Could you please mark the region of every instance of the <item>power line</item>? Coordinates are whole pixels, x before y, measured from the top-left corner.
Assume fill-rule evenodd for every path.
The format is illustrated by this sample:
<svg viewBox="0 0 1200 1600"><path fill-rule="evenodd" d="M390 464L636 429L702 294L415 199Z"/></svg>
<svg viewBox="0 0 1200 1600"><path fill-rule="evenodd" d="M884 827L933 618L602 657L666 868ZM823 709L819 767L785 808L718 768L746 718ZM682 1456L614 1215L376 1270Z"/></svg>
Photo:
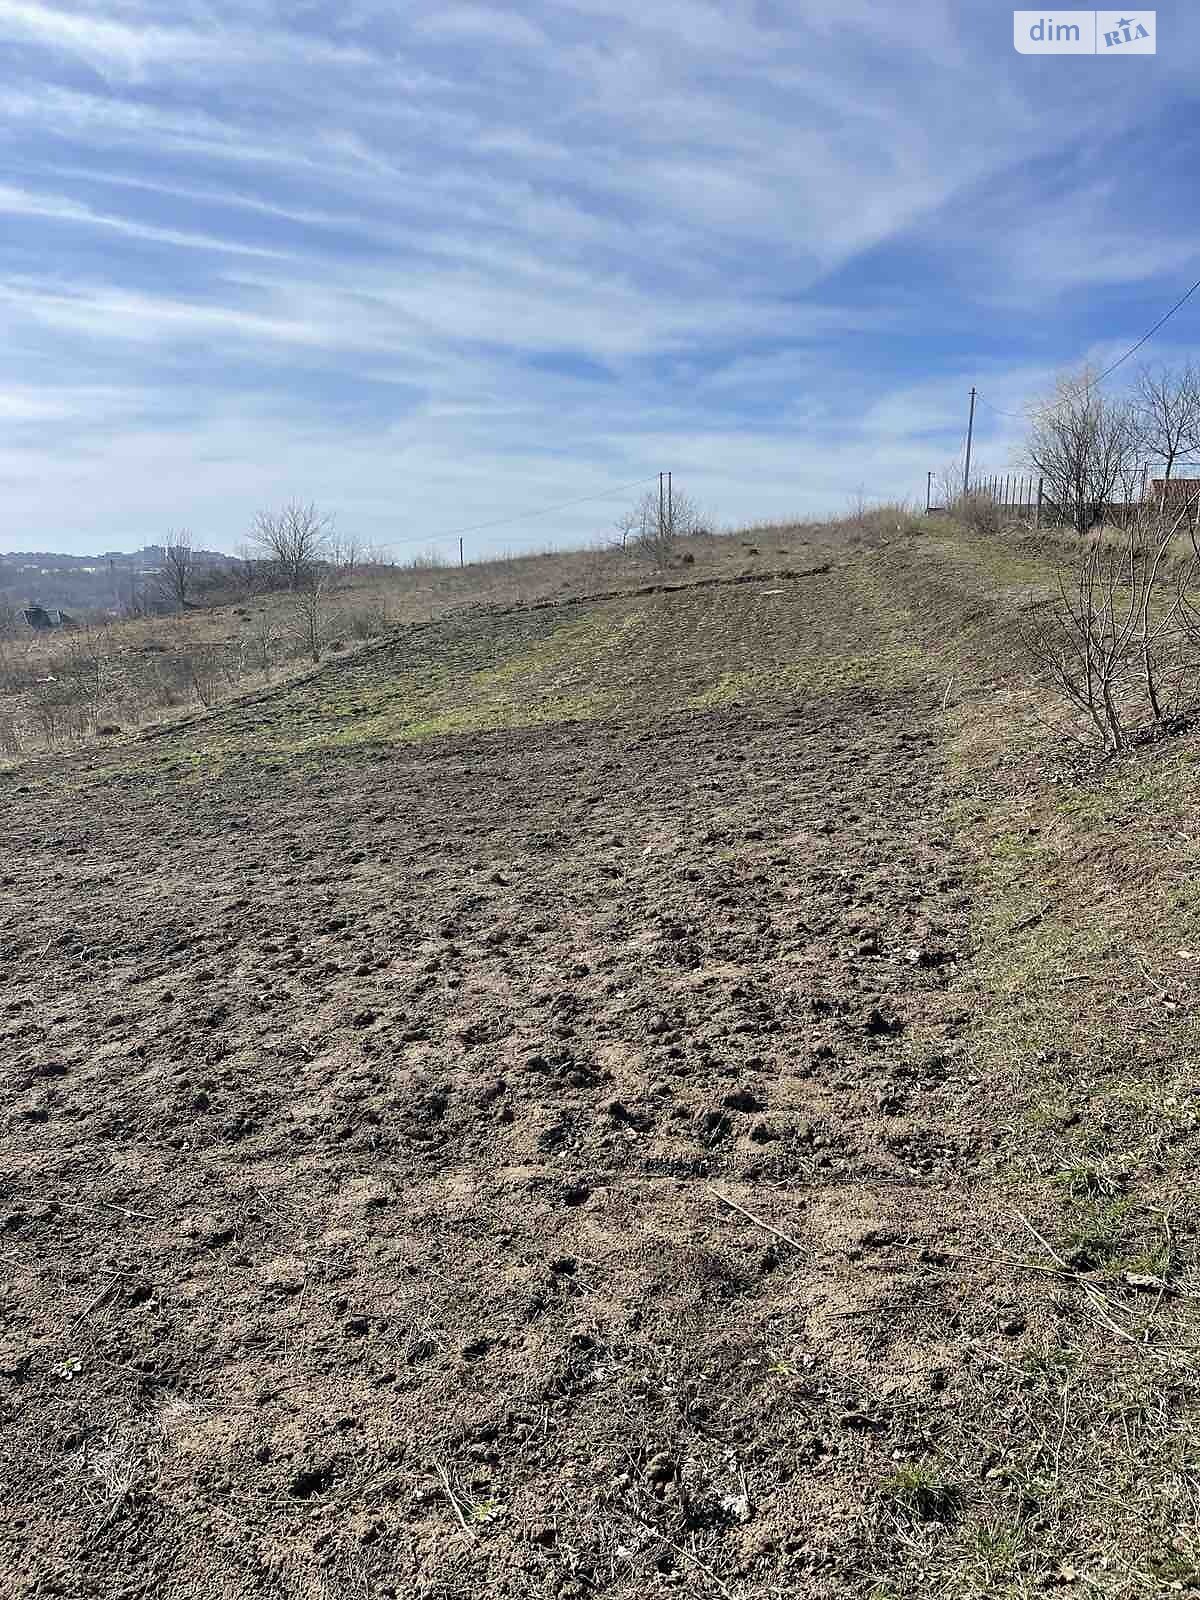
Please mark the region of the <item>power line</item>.
<svg viewBox="0 0 1200 1600"><path fill-rule="evenodd" d="M1093 379L1078 389L1061 396L1056 404L1085 393L1102 382L1149 341L1153 336L1191 297L1200 287L1200 279L1197 279L1177 301L1163 314L1141 338ZM1028 414L1003 410L980 395L989 409L999 415L1023 420ZM1041 408L1047 411L1053 407Z"/></svg>
<svg viewBox="0 0 1200 1600"><path fill-rule="evenodd" d="M591 501L601 499L655 482L656 479L645 478L628 483L612 486L604 490L563 502L447 531L442 533L408 539L387 541L389 545L408 544L430 544L458 538L467 534L505 525L549 514Z"/></svg>
<svg viewBox="0 0 1200 1600"><path fill-rule="evenodd" d="M1022 419L1026 417L1027 413L1015 412L1004 410L996 406L991 402L987 398L977 391L977 401L981 402L991 411L996 414L1001 416Z"/></svg>
<svg viewBox="0 0 1200 1600"><path fill-rule="evenodd" d="M1127 351L1100 374L1094 382L1099 383L1144 345L1200 287L1200 279L1197 279L1179 300Z"/></svg>

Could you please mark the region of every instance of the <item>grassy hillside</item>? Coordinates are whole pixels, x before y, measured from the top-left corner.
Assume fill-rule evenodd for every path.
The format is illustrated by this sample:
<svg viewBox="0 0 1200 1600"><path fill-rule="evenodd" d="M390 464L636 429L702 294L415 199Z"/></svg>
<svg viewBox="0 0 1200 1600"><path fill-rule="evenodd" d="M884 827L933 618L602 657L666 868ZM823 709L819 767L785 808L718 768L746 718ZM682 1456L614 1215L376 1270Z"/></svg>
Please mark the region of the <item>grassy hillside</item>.
<svg viewBox="0 0 1200 1600"><path fill-rule="evenodd" d="M210 709L244 692L296 676L311 664L311 634L296 596L278 590L187 611L182 616L82 624L74 630L32 632L15 613L0 616L0 761L154 725L186 708ZM432 621L468 609L501 609L554 602L594 593L636 589L668 577L705 579L813 563L823 551L861 548L910 519L905 514L874 513L862 519L828 527L792 524L729 535L693 535L661 564L637 546L537 552L452 566L430 559L332 572L317 612L320 653L327 658L346 653L398 626Z"/></svg>
<svg viewBox="0 0 1200 1600"><path fill-rule="evenodd" d="M270 763L293 757L319 758L327 751L554 722L654 716L668 710L706 710L732 704L795 705L854 688L898 695L938 692L947 699L986 691L1013 671L1016 615L1029 583L1045 591L1053 576L1050 562L1004 554L964 534L895 536L880 549L851 551L816 544L821 559L813 565L682 578L678 573L610 599L450 609L434 621L395 625L384 639L291 684L250 696L218 717L189 718L188 731L161 728L145 755L123 753L111 771L144 761L210 763L235 757Z"/></svg>
<svg viewBox="0 0 1200 1600"><path fill-rule="evenodd" d="M1200 1590L1196 1159L1200 1143L1197 735L1107 762L1080 753L1018 650L1022 606L1050 592L1058 551L932 523L849 548L839 535L777 541L771 575L742 570L759 556L652 577L610 598L445 607L292 681L86 752L52 753L0 776L8 1084L5 1352L18 1530L3 1534L43 1592L100 1595L152 1568L159 1587L282 1595L924 1596L1147 1595Z"/></svg>

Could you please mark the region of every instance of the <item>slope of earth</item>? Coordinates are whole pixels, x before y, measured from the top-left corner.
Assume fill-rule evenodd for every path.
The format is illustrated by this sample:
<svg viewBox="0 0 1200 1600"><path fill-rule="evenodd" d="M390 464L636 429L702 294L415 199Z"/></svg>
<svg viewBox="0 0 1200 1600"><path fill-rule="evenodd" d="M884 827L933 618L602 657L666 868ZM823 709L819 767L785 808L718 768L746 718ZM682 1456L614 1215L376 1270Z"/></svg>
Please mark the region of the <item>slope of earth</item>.
<svg viewBox="0 0 1200 1600"><path fill-rule="evenodd" d="M974 630L996 627L979 560L949 546L873 556L770 597L738 589L460 622L458 630L416 632L275 696L84 763L48 762L13 773L0 793L5 1108L1 1372L3 1593L33 1596L524 1596L1026 1594L1085 1575L1113 1595L1190 1582L1184 1424L1195 1390L1183 1366L1115 1411L1103 1382L1087 1387L1086 1448L1071 1450L1086 1388L1076 1377L1134 1337L1118 1268L1137 1265L1182 1344L1194 1219L1170 1208L1170 1257L1137 1262L1136 1182L1167 1182L1195 1142L1186 1116L1119 1173L1097 1151L1129 1132L1051 1049L1088 1047L1071 989L1036 999L1044 929L1023 923L1022 878L1046 895L1077 844L1038 833L1044 783L987 747L1008 694L975 669L984 710L942 711ZM1092 1559L1105 1504L1068 1480L1114 1420L1137 1442L1154 1404L1170 1445L1141 1586ZM1182 980L1128 1043L1180 1066L1188 1013ZM1060 1130L1085 1143L1067 1190L1046 1192ZM1068 1106L1027 1105L1025 1075L1040 1060ZM1098 790L1085 803L1088 829L1120 829L1121 805ZM1082 902L1065 895L1052 920L1068 932ZM1116 1344L1086 1310L1100 1290Z"/></svg>
<svg viewBox="0 0 1200 1600"><path fill-rule="evenodd" d="M881 528L894 535L897 518L878 511L856 522L822 527L793 524L723 535L691 535L660 565L645 550L607 546L473 561L462 567L420 561L410 566L367 565L334 572L315 614L286 589L243 593L240 599L189 608L183 615L120 620L104 617L74 629L34 632L0 604L0 768L23 755L161 722L177 706L213 707L257 686L302 674L311 655L308 623L315 619L328 656L384 634L392 625L432 621L464 610L562 602L582 595L631 589L682 578L718 580L768 567L807 566L877 543Z"/></svg>
<svg viewBox="0 0 1200 1600"><path fill-rule="evenodd" d="M997 672L1003 667L1003 641L996 638L1000 599L977 586L990 577L971 551L927 540L897 540L877 551L822 560L814 567L664 586L637 593L533 607L468 608L425 623L399 627L384 641L288 686L248 696L216 717L197 716L123 748L108 772L123 781L136 766L181 779L190 770L224 770L240 761L273 767L305 759L314 772L337 752L464 732L616 717L644 720L670 709L704 709L751 702L803 704L808 696L858 689L942 691L963 657L980 683L980 658Z"/></svg>

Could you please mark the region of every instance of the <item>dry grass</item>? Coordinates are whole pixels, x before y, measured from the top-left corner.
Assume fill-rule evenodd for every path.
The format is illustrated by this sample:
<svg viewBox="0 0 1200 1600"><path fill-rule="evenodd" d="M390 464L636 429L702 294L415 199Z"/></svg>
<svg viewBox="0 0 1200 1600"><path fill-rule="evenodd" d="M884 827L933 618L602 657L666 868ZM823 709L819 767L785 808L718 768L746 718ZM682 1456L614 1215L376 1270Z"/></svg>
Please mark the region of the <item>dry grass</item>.
<svg viewBox="0 0 1200 1600"><path fill-rule="evenodd" d="M191 707L211 708L244 692L294 677L312 665L311 631L297 625L297 597L278 591L180 616L114 622L68 634L12 630L0 642L0 760L147 727ZM700 534L683 541L664 569L644 552L608 544L580 550L552 549L504 555L460 567L430 553L398 565L365 566L340 578L327 597L326 655L350 651L401 624L432 621L464 608L499 609L549 603L646 585L743 574L809 561L818 553L859 550L913 524L906 509L886 506L829 524L783 523L726 534Z"/></svg>
<svg viewBox="0 0 1200 1600"><path fill-rule="evenodd" d="M998 1257L997 1267L1033 1326L1038 1309L1051 1312L1050 1331L979 1359L968 1371L964 1398L933 1442L936 1469L963 1497L952 1518L898 1522L881 1511L881 1537L903 1552L901 1571L874 1590L878 1600L920 1595L1021 1600L1061 1588L1093 1596L1147 1596L1200 1590L1200 1460L1193 1441L1200 1398L1200 1219L1191 1184L1200 1148L1200 1033L1196 1017L1200 910L1190 889L1197 743L1191 735L1110 763L1071 761L1023 692L953 714L963 794L956 826L975 852L976 947L967 1002L978 1016L969 1057L973 1072L1011 1105L1011 1126L1001 1129L1014 1215L1021 1211L1022 1247Z"/></svg>

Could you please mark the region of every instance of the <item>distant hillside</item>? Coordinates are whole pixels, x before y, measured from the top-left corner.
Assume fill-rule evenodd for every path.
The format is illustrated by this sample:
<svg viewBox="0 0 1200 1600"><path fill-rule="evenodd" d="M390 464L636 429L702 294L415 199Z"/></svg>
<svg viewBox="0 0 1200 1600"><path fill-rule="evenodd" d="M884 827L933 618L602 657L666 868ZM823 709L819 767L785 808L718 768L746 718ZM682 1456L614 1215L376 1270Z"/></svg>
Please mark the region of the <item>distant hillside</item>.
<svg viewBox="0 0 1200 1600"><path fill-rule="evenodd" d="M74 555L37 551L0 554L0 606L40 605L49 608L116 610L125 606L134 590L139 590L162 564L163 547L152 545L133 552L113 551L98 555ZM222 565L229 559L217 552L195 551L197 565Z"/></svg>

